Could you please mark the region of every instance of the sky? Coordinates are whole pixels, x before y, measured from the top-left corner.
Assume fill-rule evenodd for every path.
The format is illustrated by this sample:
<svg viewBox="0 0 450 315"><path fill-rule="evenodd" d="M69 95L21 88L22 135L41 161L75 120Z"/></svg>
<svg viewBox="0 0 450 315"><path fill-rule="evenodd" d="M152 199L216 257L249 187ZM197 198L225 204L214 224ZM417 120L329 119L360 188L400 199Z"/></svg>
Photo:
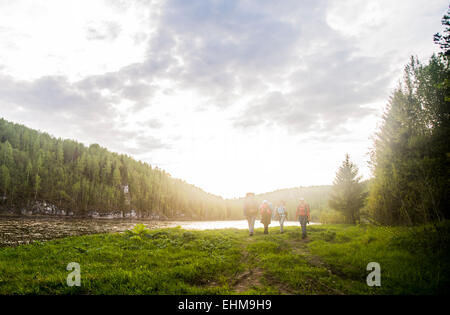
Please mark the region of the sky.
<svg viewBox="0 0 450 315"><path fill-rule="evenodd" d="M246 192L262 193L290 187L331 184L347 152L365 180L371 175L368 163L372 137L381 121L381 116L390 95L401 79L403 68L412 54L425 61L438 47L433 42L433 34L442 30L440 22L448 7L448 1L442 0L332 0L209 0L77 0L0 0L0 117L49 133L56 137L74 139L87 145L97 143L109 149L149 163L207 191L228 198L244 196Z"/></svg>

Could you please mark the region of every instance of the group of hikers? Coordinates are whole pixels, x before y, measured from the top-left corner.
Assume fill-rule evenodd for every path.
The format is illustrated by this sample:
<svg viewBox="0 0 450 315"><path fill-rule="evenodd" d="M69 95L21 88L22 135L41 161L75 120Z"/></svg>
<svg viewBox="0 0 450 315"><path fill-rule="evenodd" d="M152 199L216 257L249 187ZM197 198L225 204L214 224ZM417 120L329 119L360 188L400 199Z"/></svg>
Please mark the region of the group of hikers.
<svg viewBox="0 0 450 315"><path fill-rule="evenodd" d="M254 193L247 193L244 205L244 215L246 216L248 223L250 236L252 236L254 232L254 227L257 216L260 215L262 224L264 225L264 234L268 234L268 227L272 220L274 218L279 220L280 228L280 233L283 233L284 224L288 216L288 210L287 212L285 201L281 201L276 209L273 209L273 205L269 201L265 200L259 205L255 197ZM299 220L302 230L302 236L303 240L307 236L306 227L310 220L310 206L305 202L304 198L301 198L296 212L296 220Z"/></svg>

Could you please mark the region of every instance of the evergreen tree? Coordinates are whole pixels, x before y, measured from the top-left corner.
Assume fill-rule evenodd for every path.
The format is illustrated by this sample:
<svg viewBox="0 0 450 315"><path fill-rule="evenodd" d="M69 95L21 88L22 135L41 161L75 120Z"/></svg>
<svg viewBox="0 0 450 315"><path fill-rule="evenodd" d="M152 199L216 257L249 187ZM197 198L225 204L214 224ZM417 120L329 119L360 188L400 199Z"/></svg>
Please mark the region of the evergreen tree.
<svg viewBox="0 0 450 315"><path fill-rule="evenodd" d="M370 189L369 204L369 210L375 220L382 224L414 224L449 218L448 200L449 190L450 160L449 125L450 109L448 79L450 75L448 59L442 55L438 56L433 55L427 64L422 64L415 58L411 58L411 62L406 66L403 82L394 92L383 116L383 122L375 138L374 145L371 155L371 163L374 179Z"/></svg>
<svg viewBox="0 0 450 315"><path fill-rule="evenodd" d="M363 206L367 195L363 184L360 182L361 178L358 174L358 169L356 165L350 161L350 156L346 154L345 159L336 174L336 177L333 183L333 190L329 202L331 208L342 213L346 219L347 223L355 224L360 222L360 210Z"/></svg>
<svg viewBox="0 0 450 315"><path fill-rule="evenodd" d="M0 170L0 182L3 195L4 196L6 197L7 195L8 190L10 181L10 174L9 169L5 166L7 165L1 165Z"/></svg>
<svg viewBox="0 0 450 315"><path fill-rule="evenodd" d="M450 5L446 15L444 15L441 21L441 22L444 27L444 29L443 34L437 33L434 36L434 40L436 44L440 45L441 49L443 50L443 54L447 56L450 56Z"/></svg>

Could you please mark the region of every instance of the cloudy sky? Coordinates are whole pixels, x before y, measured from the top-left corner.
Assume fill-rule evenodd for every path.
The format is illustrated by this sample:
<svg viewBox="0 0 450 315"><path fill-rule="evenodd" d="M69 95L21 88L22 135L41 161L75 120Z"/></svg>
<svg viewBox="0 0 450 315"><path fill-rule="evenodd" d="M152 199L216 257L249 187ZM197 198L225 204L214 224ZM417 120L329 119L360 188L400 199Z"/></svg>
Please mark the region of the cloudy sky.
<svg viewBox="0 0 450 315"><path fill-rule="evenodd" d="M448 6L447 0L329 0L240 0L122 0L0 0L0 116L59 137L75 139L86 144L97 143L113 151L124 153L164 169L173 176L225 197L239 197L248 191L263 192L298 186L330 184L347 151L366 179L371 175L367 163L371 139L389 95L400 79L402 69L412 54L426 60L438 47L432 43L433 34L441 30L440 21Z"/></svg>

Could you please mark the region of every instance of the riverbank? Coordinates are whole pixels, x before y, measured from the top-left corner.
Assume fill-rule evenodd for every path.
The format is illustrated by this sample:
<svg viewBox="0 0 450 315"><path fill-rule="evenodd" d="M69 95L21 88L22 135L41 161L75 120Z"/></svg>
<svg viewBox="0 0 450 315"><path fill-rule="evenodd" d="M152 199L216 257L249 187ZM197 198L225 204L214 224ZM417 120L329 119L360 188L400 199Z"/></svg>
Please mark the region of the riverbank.
<svg viewBox="0 0 450 315"><path fill-rule="evenodd" d="M144 221L136 219L97 219L78 217L70 217L39 215L28 216L6 215L0 215L0 247L11 246L17 246L23 244L30 244L36 241L40 242L67 237L103 233L107 233L122 232L133 228L136 224L145 222L145 224L151 228L158 228L172 226L168 221L154 221L148 220Z"/></svg>
<svg viewBox="0 0 450 315"><path fill-rule="evenodd" d="M9 246L15 246L23 244L29 244L35 241L46 241L54 239L67 237L102 233L121 232L132 229L137 224L145 224L149 229L180 226L185 229L190 230L220 229L227 228L248 229L248 224L246 220L199 221L185 220L174 221L124 218L114 219L79 217L72 217L41 215L24 216L12 215L0 215L0 247ZM295 221L286 221L285 226L294 225L298 227L299 223ZM254 226L262 228L262 224L258 220Z"/></svg>
<svg viewBox="0 0 450 315"><path fill-rule="evenodd" d="M167 228L150 230L135 228L134 232L101 234L72 237L0 249L0 294L435 294L444 293L449 284L448 242L444 242L442 237L449 234L449 224L445 223L439 231L431 227L420 227L415 229L336 225L323 225L309 226L309 238L303 241L298 227L287 227L284 235L275 227L271 227L269 235L265 235L257 228L255 236L249 237L245 230L232 229L197 231L190 231L179 228ZM366 267L369 262L378 262L381 267L381 287L367 287L366 280L368 273ZM70 262L78 262L81 268L81 287L68 287L65 281L69 273L66 268Z"/></svg>

